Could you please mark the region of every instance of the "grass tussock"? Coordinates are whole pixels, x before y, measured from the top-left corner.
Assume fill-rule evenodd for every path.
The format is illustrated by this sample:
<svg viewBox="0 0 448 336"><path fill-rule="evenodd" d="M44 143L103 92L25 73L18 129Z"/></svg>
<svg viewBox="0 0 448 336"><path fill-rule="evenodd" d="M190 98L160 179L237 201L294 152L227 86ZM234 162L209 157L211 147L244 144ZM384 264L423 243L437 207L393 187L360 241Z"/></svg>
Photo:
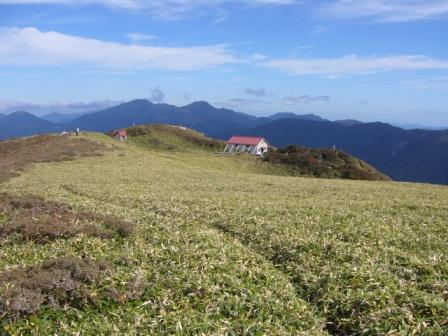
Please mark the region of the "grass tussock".
<svg viewBox="0 0 448 336"><path fill-rule="evenodd" d="M49 135L41 135L33 137L9 140L0 142L0 183L18 175L23 169L34 163L45 162L53 162L73 160L77 157L100 156L108 148L105 145L89 139L63 136Z"/></svg>
<svg viewBox="0 0 448 336"><path fill-rule="evenodd" d="M13 239L15 237L21 240L33 241L39 244L44 244L59 239L67 239L82 233L92 237L96 237L104 239L110 239L116 237L125 238L132 234L134 226L133 224L111 215L105 216L101 216L91 213L73 210L66 204L55 202L48 202L39 197L33 195L21 196L17 196L5 194L0 194L0 237L2 240Z"/></svg>

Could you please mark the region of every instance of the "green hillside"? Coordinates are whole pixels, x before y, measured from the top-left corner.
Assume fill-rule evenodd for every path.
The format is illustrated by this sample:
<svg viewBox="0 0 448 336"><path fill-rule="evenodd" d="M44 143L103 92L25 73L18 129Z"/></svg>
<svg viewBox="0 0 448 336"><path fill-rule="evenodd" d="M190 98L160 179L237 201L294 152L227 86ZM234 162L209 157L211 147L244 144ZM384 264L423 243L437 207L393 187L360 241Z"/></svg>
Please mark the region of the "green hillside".
<svg viewBox="0 0 448 336"><path fill-rule="evenodd" d="M232 155L224 155L227 157L220 163L226 165L228 160L249 167L249 172L293 176L304 176L328 178L338 178L362 180L382 180L387 181L391 179L378 171L367 163L339 150L327 149L314 149L293 145L280 149L274 149L267 154L264 159L244 154ZM226 144L222 141L207 137L201 133L188 128L169 125L160 125L154 124L132 127L127 129L130 141L152 150L183 152L208 151L217 154L222 153Z"/></svg>
<svg viewBox="0 0 448 336"><path fill-rule="evenodd" d="M283 165L275 165L247 156L227 156L214 154L220 143L196 141L173 128L173 134L161 128L135 132L128 143L122 144L106 135L87 134L78 139L64 139L77 149L76 141L82 141L82 150L58 151L42 160L37 149L32 151L36 161L11 162L1 184L0 209L0 334L23 335L143 335L448 335L448 205L448 187L380 181L363 181L293 177Z"/></svg>
<svg viewBox="0 0 448 336"><path fill-rule="evenodd" d="M224 149L225 143L221 141L206 137L202 133L183 127L168 125L153 124L155 125L141 125L133 127L127 129L127 132L133 142L156 149L169 150L190 150L195 149L211 151L221 151Z"/></svg>

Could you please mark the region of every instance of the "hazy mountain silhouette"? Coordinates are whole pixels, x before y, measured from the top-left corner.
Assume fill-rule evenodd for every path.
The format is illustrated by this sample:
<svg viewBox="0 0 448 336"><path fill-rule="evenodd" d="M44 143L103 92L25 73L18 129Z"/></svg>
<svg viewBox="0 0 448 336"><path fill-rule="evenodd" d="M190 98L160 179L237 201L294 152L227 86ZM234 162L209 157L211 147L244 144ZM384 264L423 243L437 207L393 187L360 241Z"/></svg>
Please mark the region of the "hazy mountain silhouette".
<svg viewBox="0 0 448 336"><path fill-rule="evenodd" d="M155 123L168 124L180 124L203 132L209 134L216 134L231 129L251 126L259 119L256 117L222 108L218 109L206 102L195 102L185 106L179 107L166 104L155 104L143 99L132 101L98 112L85 115L72 121L68 125L73 128L80 127L80 128L98 131L104 131L141 124Z"/></svg>
<svg viewBox="0 0 448 336"><path fill-rule="evenodd" d="M43 120L37 117L30 113L23 111L19 111L6 115L2 115L0 118L0 140L9 138L14 137L20 137L34 134L38 134L52 132L59 130L58 126L48 121Z"/></svg>
<svg viewBox="0 0 448 336"><path fill-rule="evenodd" d="M39 116L39 118L57 124L64 124L72 121L82 116L93 112L89 112L69 113L65 113L51 112L53 113L48 113L41 116Z"/></svg>
<svg viewBox="0 0 448 336"><path fill-rule="evenodd" d="M294 113L288 112L278 112L266 118L270 119L272 121L283 119L298 119L305 120L320 121L324 121L326 120L317 115L313 114L309 114L299 115Z"/></svg>
<svg viewBox="0 0 448 336"><path fill-rule="evenodd" d="M351 119L345 119L341 120L335 120L334 122L342 125L349 126L358 125L364 123L362 122L357 120Z"/></svg>

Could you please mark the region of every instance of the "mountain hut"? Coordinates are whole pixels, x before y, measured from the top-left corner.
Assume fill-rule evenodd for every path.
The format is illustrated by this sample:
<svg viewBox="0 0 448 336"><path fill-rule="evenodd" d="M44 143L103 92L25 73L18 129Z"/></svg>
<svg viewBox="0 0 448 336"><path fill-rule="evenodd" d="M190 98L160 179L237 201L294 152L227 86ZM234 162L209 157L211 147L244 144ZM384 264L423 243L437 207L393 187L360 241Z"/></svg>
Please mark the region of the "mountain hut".
<svg viewBox="0 0 448 336"><path fill-rule="evenodd" d="M224 153L247 153L255 155L262 155L268 150L269 146L268 142L262 137L237 136L232 136L227 142L227 144L224 150Z"/></svg>

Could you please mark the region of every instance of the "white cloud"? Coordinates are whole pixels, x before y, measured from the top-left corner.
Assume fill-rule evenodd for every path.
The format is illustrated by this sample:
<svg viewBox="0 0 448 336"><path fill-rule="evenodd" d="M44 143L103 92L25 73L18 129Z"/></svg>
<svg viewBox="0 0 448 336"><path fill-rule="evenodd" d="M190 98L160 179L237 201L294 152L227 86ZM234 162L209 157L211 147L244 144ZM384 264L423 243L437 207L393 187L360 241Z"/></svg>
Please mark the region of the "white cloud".
<svg viewBox="0 0 448 336"><path fill-rule="evenodd" d="M363 75L404 70L444 70L448 69L448 61L444 60L436 59L420 55L373 56L371 57L360 57L356 55L351 55L340 58L320 59L273 59L259 64L266 67L280 70L287 73L295 75L321 75L329 77L337 77L349 75Z"/></svg>
<svg viewBox="0 0 448 336"><path fill-rule="evenodd" d="M127 34L127 36L131 41L136 42L136 43L141 42L157 39L157 37L153 35L138 33L129 33L131 34Z"/></svg>
<svg viewBox="0 0 448 336"><path fill-rule="evenodd" d="M27 28L21 29L14 28L0 30L0 65L7 66L28 66L45 65L49 66L71 64L80 64L88 67L126 70L147 69L182 70L192 70L216 67L220 65L237 63L240 61L234 57L225 45L186 47L165 47L129 45L63 34L56 32L42 32L35 28Z"/></svg>
<svg viewBox="0 0 448 336"><path fill-rule="evenodd" d="M393 22L401 22L434 19L448 16L448 0L338 0L329 2L320 9L320 13L327 17L334 18L372 18L380 21Z"/></svg>
<svg viewBox="0 0 448 336"><path fill-rule="evenodd" d="M230 3L241 4L252 6L275 5L287 5L299 3L299 0L0 0L0 5L44 4L67 5L76 5L76 6L93 4L113 8L137 11L148 11L160 18L165 19L178 19L190 14L196 13L202 9L215 9Z"/></svg>
<svg viewBox="0 0 448 336"><path fill-rule="evenodd" d="M268 57L264 55L259 53L256 53L252 55L252 59L258 61L267 59Z"/></svg>
<svg viewBox="0 0 448 336"><path fill-rule="evenodd" d="M0 0L0 5L12 5L35 4L52 4L79 5L96 4L114 7L125 8L148 8L162 6L166 6L176 4L180 6L209 5L213 5L226 3L237 2L257 5L285 5L298 3L298 0Z"/></svg>

